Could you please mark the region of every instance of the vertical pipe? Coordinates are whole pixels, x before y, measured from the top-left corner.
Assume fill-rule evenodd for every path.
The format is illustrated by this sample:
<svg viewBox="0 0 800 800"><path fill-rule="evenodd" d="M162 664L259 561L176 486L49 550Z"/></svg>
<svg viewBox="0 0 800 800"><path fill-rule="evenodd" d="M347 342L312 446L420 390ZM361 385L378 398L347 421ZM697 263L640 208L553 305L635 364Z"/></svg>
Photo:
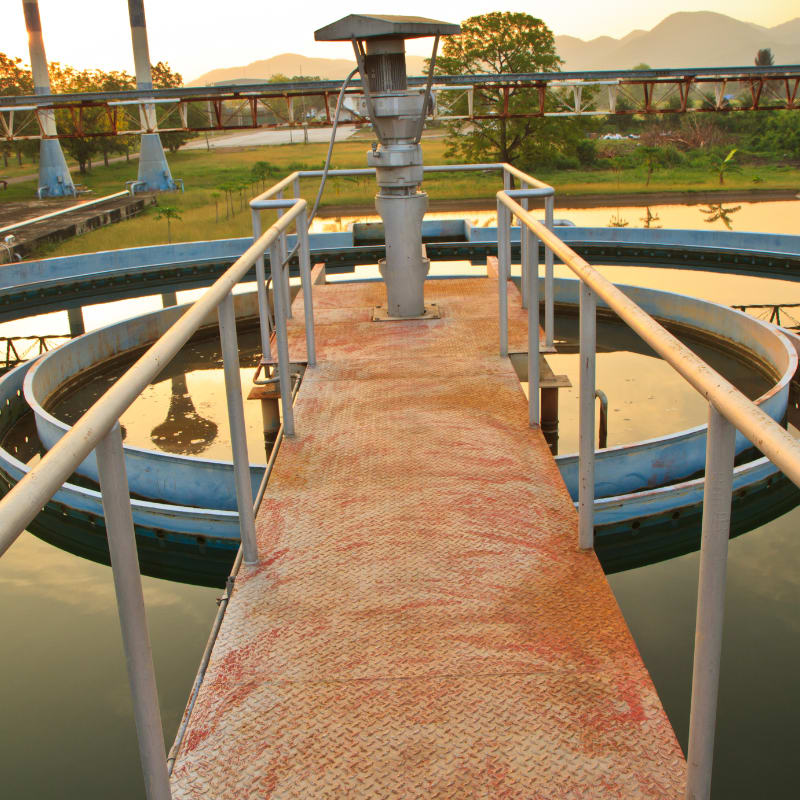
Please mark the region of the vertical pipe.
<svg viewBox="0 0 800 800"><path fill-rule="evenodd" d="M294 197L298 200L301 196L300 176L299 176L294 179L293 185L294 191ZM307 126L306 128L306 135L307 133Z"/></svg>
<svg viewBox="0 0 800 800"><path fill-rule="evenodd" d="M52 196L75 195L76 191L59 142L54 110L36 110L41 127L43 137L40 144L39 184L40 194L47 194ZM38 95L51 95L51 87L38 6L38 0L23 0L23 10L28 35L29 49L34 87L34 93Z"/></svg>
<svg viewBox="0 0 800 800"><path fill-rule="evenodd" d="M284 306L287 320L292 318L290 283L289 277L290 269L287 261L289 252L287 242L286 233L285 229L279 233L280 260L280 264L284 265L281 272L277 273L282 279L276 280L276 271L272 269L273 279L273 291L275 291L279 284L284 292ZM276 208L276 215L278 220L285 213L283 208ZM275 195L279 199L283 199L284 194L282 189Z"/></svg>
<svg viewBox="0 0 800 800"><path fill-rule="evenodd" d="M526 228L523 222L519 219L520 231L520 253L521 279L520 286L522 302L522 309L528 309L528 286L527 288L528 272L526 265L528 262L527 250L530 238L525 233ZM529 211L529 198L525 197L519 201L525 211Z"/></svg>
<svg viewBox="0 0 800 800"><path fill-rule="evenodd" d="M258 303L259 311L259 325L262 350L262 360L269 361L272 357L269 330L269 304L266 283L264 255L260 254L255 265ZM251 209L251 216L254 242L258 240L262 233L260 211L256 209Z"/></svg>
<svg viewBox="0 0 800 800"><path fill-rule="evenodd" d="M148 800L168 800L171 796L165 753L165 748L151 648L148 632L120 427L118 421L96 446L96 454L111 563L117 600L128 674L132 695L145 788Z"/></svg>
<svg viewBox="0 0 800 800"><path fill-rule="evenodd" d="M553 279L554 259L553 252L549 247L545 247L545 346L552 349L554 341L554 298ZM545 198L545 224L549 231L553 232L554 212L554 198L552 195Z"/></svg>
<svg viewBox="0 0 800 800"><path fill-rule="evenodd" d="M218 316L229 422L233 455L235 483L241 540L245 563L254 564L258 562L253 505L253 499L242 396L233 294L228 293L218 308Z"/></svg>
<svg viewBox="0 0 800 800"><path fill-rule="evenodd" d="M586 284L581 281L580 292L580 358L579 403L579 546L583 549L592 549L594 541L593 509L595 489L595 476L594 463L595 457L594 434L595 400L596 322L596 296Z"/></svg>
<svg viewBox="0 0 800 800"><path fill-rule="evenodd" d="M303 296L307 353L307 364L312 367L316 365L315 338L313 306L309 238L307 216L307 210L305 206L300 212L296 220L296 230L299 247L299 263Z"/></svg>
<svg viewBox="0 0 800 800"><path fill-rule="evenodd" d="M273 278L273 294L275 310L275 325L277 344L278 372L283 416L284 435L291 437L295 434L290 377L290 368L288 346L288 340L283 296L276 284L280 282L280 245L278 239L271 245L270 254L270 261Z"/></svg>
<svg viewBox="0 0 800 800"><path fill-rule="evenodd" d="M538 283L538 242L535 236L524 223L521 223L521 233L526 242L525 251L526 256L522 266L523 272L527 274L528 343L529 416L529 423L531 427L538 426L540 421L540 385L539 362L539 316Z"/></svg>
<svg viewBox="0 0 800 800"><path fill-rule="evenodd" d="M508 355L508 315L507 280L509 272L510 250L510 213L504 204L498 201L497 221L498 253L498 283L500 355L503 357Z"/></svg>
<svg viewBox="0 0 800 800"><path fill-rule="evenodd" d="M730 522L735 440L735 428L709 403L709 414L697 610L687 767L686 800L707 800L710 795L724 612L727 557Z"/></svg>

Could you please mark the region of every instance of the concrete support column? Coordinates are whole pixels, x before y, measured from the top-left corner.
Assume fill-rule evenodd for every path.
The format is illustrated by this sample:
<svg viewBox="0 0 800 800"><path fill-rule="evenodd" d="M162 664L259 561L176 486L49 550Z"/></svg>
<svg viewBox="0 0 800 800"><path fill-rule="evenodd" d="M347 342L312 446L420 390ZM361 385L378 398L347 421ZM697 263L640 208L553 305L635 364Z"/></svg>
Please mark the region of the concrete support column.
<svg viewBox="0 0 800 800"><path fill-rule="evenodd" d="M157 132L157 123L154 103L140 105L140 116L142 128L147 132L142 134L141 138L138 179L146 184L147 189L151 191L173 191L176 187L169 168L160 138ZM153 88L143 0L128 0L137 89L148 90Z"/></svg>
<svg viewBox="0 0 800 800"><path fill-rule="evenodd" d="M53 110L39 110L38 114L43 136L40 146L39 179L39 196L62 196L75 195L76 191L59 142L57 135L55 116ZM35 95L50 95L51 91L47 61L44 46L38 4L38 0L23 0L23 10L28 34L29 48Z"/></svg>
<svg viewBox="0 0 800 800"><path fill-rule="evenodd" d="M85 334L85 326L81 307L67 308L70 336L73 338Z"/></svg>

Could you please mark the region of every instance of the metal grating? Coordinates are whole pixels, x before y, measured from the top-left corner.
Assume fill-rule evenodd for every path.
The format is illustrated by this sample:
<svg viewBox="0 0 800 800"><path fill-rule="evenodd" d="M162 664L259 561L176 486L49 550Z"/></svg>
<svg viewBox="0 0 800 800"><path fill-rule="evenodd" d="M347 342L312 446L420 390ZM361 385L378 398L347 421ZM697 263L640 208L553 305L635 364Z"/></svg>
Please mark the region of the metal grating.
<svg viewBox="0 0 800 800"><path fill-rule="evenodd" d="M172 777L175 798L252 798L679 797L686 766L670 726L594 554L577 549L577 518L542 434L527 427L527 405L509 360L497 357L496 280L429 281L425 296L443 309L442 320L381 325L362 321L361 311L383 300L380 284L315 287L315 307L337 312L317 328L319 367L308 370L296 403L297 438L284 442L257 522L261 565L241 571ZM292 353L303 346L299 308L293 324ZM511 317L524 341L524 317L514 296Z"/></svg>

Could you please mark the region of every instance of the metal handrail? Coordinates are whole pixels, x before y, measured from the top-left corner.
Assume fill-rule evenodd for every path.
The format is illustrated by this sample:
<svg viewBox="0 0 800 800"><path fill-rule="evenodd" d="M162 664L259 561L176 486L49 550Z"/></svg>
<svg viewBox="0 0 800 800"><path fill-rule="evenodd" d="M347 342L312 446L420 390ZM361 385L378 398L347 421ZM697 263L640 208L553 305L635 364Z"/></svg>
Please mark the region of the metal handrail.
<svg viewBox="0 0 800 800"><path fill-rule="evenodd" d="M621 319L680 374L765 455L800 487L800 442L796 439L743 394L629 298L603 275L592 267L555 234L543 225L505 192L497 192L497 199L518 218L574 272L576 276L610 307Z"/></svg>
<svg viewBox="0 0 800 800"><path fill-rule="evenodd" d="M301 246L301 270L304 280L307 319L310 312L310 279L306 200L296 199L266 232L254 237L254 242L198 300L138 359L0 502L0 557L93 449L96 455L108 543L137 730L146 795L151 800L170 800L169 772L164 755L164 738L145 611L126 468L119 418L216 310L218 317L232 449L243 562L254 565L258 560L255 532L255 512L264 484L254 505L250 479L232 290L257 262L261 262L260 292L263 288L263 255L270 248L276 264L280 238L294 222ZM285 320L280 314L278 330L281 380L291 409L292 391L288 384L288 360ZM284 416L283 435L291 435L293 423L291 414Z"/></svg>
<svg viewBox="0 0 800 800"><path fill-rule="evenodd" d="M539 425L538 342L539 319L538 298L538 236L547 251L555 253L580 280L579 491L578 506L579 517L578 534L580 548L594 547L595 446L594 441L596 340L596 306L598 297L709 402L701 544L685 800L706 800L710 797L723 624L727 555L730 525L736 429L742 434L800 487L800 442L572 250L546 226L542 224L511 196L517 192L497 192L498 210L498 273L501 356L508 340L507 281L510 271L509 225L512 213L522 222L522 273L527 274L529 395L529 425Z"/></svg>
<svg viewBox="0 0 800 800"><path fill-rule="evenodd" d="M0 501L0 556L4 553L62 484L89 454L139 395L172 359L199 328L210 313L214 312L263 254L306 208L306 200L299 199L231 265L229 269L206 291L166 333L149 348L75 424L26 476Z"/></svg>

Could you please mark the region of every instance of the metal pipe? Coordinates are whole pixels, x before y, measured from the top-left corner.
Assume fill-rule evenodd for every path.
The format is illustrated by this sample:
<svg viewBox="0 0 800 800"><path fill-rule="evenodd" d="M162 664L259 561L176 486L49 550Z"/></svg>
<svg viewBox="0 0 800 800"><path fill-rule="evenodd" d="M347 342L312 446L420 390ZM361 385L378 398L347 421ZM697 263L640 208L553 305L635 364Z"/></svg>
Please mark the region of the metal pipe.
<svg viewBox="0 0 800 800"><path fill-rule="evenodd" d="M510 215L508 209L498 202L498 226L497 230L498 240L498 287L499 309L499 324L500 356L504 357L508 355L508 315L507 280L510 264Z"/></svg>
<svg viewBox="0 0 800 800"><path fill-rule="evenodd" d="M600 410L598 426L598 449L603 449L607 448L608 425L608 400L606 395L602 390L595 389L595 397L600 400Z"/></svg>
<svg viewBox="0 0 800 800"><path fill-rule="evenodd" d="M235 312L232 293L229 293L218 306L218 315L226 394L233 458L234 474L241 541L244 552L244 556L246 564L255 564L259 561L252 504L252 492L241 386Z"/></svg>
<svg viewBox="0 0 800 800"><path fill-rule="evenodd" d="M580 334L579 411L579 497L578 501L579 523L579 546L583 549L592 549L594 544L595 449L594 442L594 409L595 387L596 345L596 298L591 289L582 281L580 288Z"/></svg>
<svg viewBox="0 0 800 800"><path fill-rule="evenodd" d="M521 271L520 284L522 308L527 310L528 306L528 288L527 284L529 271L526 266L529 260L527 251L530 244L530 237L525 234L526 228L520 222L520 257ZM521 205L526 211L529 210L529 198L524 196L521 200Z"/></svg>
<svg viewBox="0 0 800 800"><path fill-rule="evenodd" d="M735 428L710 402L708 428L698 593L687 766L686 800L706 800L710 797L724 612L728 542L729 538L735 444Z"/></svg>
<svg viewBox="0 0 800 800"><path fill-rule="evenodd" d="M540 425L540 381L539 358L539 321L538 278L538 243L533 233L527 227L522 226L523 237L526 242L525 251L526 256L522 264L523 273L527 274L528 345L529 418L529 424L532 428Z"/></svg>
<svg viewBox="0 0 800 800"><path fill-rule="evenodd" d="M424 93L421 111L417 129L413 142L416 144L421 141L425 121L427 114L427 107L430 100L437 53L440 36L436 33L434 40L432 51L432 55L429 64L429 71Z"/></svg>
<svg viewBox="0 0 800 800"><path fill-rule="evenodd" d="M504 192L498 192L498 199L522 220L569 268L637 334L725 416L749 441L785 473L788 478L800 487L800 442L695 354L576 253Z"/></svg>
<svg viewBox="0 0 800 800"><path fill-rule="evenodd" d="M171 328L140 357L44 456L40 462L0 501L0 556L6 551L62 484L116 422L121 415L171 360L229 292L245 276L260 254L276 240L279 232L291 223L306 205L305 200L299 199L291 210L265 232L259 240L248 248L220 278L176 321Z"/></svg>
<svg viewBox="0 0 800 800"><path fill-rule="evenodd" d="M545 247L545 344L546 348L552 348L554 343L554 290L553 285L554 259L552 249ZM554 196L547 196L545 200L545 224L549 231L553 232L554 210Z"/></svg>
<svg viewBox="0 0 800 800"><path fill-rule="evenodd" d="M160 712L143 596L121 434L119 425L116 421L110 431L97 442L96 452L109 549L139 744L139 748L147 800L169 800L171 796Z"/></svg>
<svg viewBox="0 0 800 800"><path fill-rule="evenodd" d="M262 360L271 360L272 356L269 329L269 320L270 316L268 295L266 281L264 255L262 252L255 261L257 295L259 311L259 327L262 352ZM256 208L251 208L253 236L254 243L261 237L261 222L260 213Z"/></svg>
<svg viewBox="0 0 800 800"><path fill-rule="evenodd" d="M271 264L271 272L273 279L273 293L279 286L284 293L284 299L287 319L292 319L291 298L288 261L289 257L286 235L286 230L284 229L279 237L280 253L280 258L279 263L282 269L278 272ZM275 204L276 213L278 220L283 215L285 206ZM277 195L279 200L283 200L283 190L280 190ZM282 279L276 279L277 274Z"/></svg>
<svg viewBox="0 0 800 800"><path fill-rule="evenodd" d="M283 414L284 435L291 437L295 434L292 403L291 398L290 367L288 347L288 339L283 295L279 285L281 272L280 259L280 244L276 241L271 244L270 255L270 262L273 279L273 294L275 313L275 325L277 344L278 373L280 380L281 401ZM275 269L279 270L276 276Z"/></svg>
<svg viewBox="0 0 800 800"><path fill-rule="evenodd" d="M310 367L314 367L316 363L315 337L312 288L309 239L307 217L307 213L304 208L298 216L296 226L299 248L299 264L303 297L307 354L307 362Z"/></svg>

